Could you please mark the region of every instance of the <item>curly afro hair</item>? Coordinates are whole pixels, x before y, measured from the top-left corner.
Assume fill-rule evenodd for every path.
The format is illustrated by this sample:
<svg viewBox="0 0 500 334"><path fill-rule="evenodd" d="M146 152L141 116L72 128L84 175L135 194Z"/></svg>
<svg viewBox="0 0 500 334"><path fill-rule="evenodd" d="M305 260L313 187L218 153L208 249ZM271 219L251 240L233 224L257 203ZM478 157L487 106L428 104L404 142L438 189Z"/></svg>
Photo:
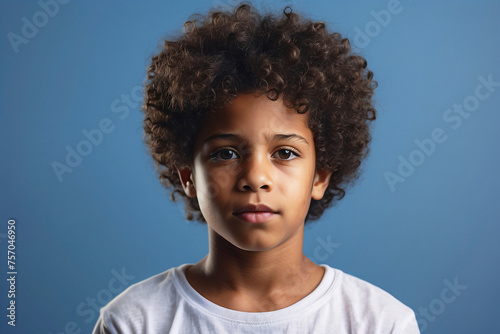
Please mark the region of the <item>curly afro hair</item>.
<svg viewBox="0 0 500 334"><path fill-rule="evenodd" d="M145 84L144 119L145 141L154 160L162 183L171 191L171 200L176 201L176 193L183 198L186 205L187 219L205 222L196 198L188 198L184 192L175 167L192 166L195 141L207 112L227 105L240 93L263 93L272 101L281 97L286 106L293 108L299 113L308 113L308 125L314 136L316 155L316 169L333 171L327 190L321 200L312 199L305 222L320 218L326 208L344 197L346 188L358 177L361 162L368 152L368 145L371 139L369 122L375 119L376 113L372 96L377 84L363 57L352 53L349 41L338 33L328 33L324 22L315 22L302 18L289 7L285 7L281 16L261 15L246 2L232 11L215 10L200 18L187 21L184 25L184 34L174 40L166 41L160 52L153 57L147 73L147 80Z"/></svg>

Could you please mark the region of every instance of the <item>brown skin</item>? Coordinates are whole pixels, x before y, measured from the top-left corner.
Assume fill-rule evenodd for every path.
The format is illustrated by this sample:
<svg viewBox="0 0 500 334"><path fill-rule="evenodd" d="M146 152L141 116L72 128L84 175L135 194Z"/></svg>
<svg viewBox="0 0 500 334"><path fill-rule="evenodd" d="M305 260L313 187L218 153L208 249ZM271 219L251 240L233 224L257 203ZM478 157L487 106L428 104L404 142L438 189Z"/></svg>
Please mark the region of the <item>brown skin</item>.
<svg viewBox="0 0 500 334"><path fill-rule="evenodd" d="M202 296L219 305L230 309L249 312L271 311L286 307L302 299L315 289L324 275L324 269L311 261L303 253L304 222L312 198L318 200L322 198L330 180L331 172L315 170L316 160L313 134L307 125L307 114L300 114L284 105L282 100L271 101L265 95L241 94L227 107L208 116L196 140L193 167L177 170L187 197L197 197L202 212L207 222L209 238L209 254L199 262L186 270L187 280ZM250 223L233 213L246 204L263 204L271 208L275 214L264 223ZM294 135L286 138L275 135ZM222 134L235 136L217 136Z"/></svg>

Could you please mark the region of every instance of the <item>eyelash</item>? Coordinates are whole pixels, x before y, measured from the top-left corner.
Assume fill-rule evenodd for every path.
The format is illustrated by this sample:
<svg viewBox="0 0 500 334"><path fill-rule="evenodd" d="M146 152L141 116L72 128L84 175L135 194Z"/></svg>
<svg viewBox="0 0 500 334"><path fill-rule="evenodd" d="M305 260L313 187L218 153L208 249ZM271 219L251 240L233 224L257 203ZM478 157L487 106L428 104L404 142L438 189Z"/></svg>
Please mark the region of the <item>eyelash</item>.
<svg viewBox="0 0 500 334"><path fill-rule="evenodd" d="M226 147L219 149L212 153L210 153L211 160L214 161L228 161L233 159L229 158L231 159L222 159L218 157L219 153L226 151L230 151L234 153L235 155L239 156L234 148ZM289 151L290 156L291 155L293 154L296 158L300 158L301 156L296 150L288 147L286 147L278 150L274 152L272 156L273 156L277 153L283 151ZM294 159L292 159L278 159L284 161L290 161Z"/></svg>
<svg viewBox="0 0 500 334"><path fill-rule="evenodd" d="M235 153L236 155L236 151L234 149L230 148L222 148L212 153L210 153L211 160L216 161L220 160L225 161L231 160L229 159L221 159L218 157L219 153L226 151L230 151Z"/></svg>

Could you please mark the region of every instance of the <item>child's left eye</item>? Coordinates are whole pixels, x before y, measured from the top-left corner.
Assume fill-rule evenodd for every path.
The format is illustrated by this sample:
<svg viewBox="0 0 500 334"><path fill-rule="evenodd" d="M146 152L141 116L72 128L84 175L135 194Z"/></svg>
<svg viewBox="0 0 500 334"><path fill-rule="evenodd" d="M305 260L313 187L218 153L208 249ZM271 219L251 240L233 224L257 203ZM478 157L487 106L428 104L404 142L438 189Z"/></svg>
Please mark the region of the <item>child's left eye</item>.
<svg viewBox="0 0 500 334"><path fill-rule="evenodd" d="M284 160L289 160L294 157L298 157L298 154L288 149L283 149L276 151L273 155L273 156L277 156L277 158Z"/></svg>

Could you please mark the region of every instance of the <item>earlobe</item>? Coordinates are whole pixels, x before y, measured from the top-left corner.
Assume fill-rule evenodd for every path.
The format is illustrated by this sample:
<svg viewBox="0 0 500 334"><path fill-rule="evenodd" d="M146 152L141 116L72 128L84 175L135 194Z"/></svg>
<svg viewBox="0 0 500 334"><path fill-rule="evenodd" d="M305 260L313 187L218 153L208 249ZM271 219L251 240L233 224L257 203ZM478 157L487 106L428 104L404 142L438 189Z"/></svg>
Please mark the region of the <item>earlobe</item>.
<svg viewBox="0 0 500 334"><path fill-rule="evenodd" d="M317 170L315 174L312 190L311 197L316 200L321 200L329 184L329 183L332 173L331 171L321 170Z"/></svg>
<svg viewBox="0 0 500 334"><path fill-rule="evenodd" d="M179 169L176 165L176 169L184 191L188 197L192 198L196 197L196 191L193 179L193 174L190 168L186 167Z"/></svg>

